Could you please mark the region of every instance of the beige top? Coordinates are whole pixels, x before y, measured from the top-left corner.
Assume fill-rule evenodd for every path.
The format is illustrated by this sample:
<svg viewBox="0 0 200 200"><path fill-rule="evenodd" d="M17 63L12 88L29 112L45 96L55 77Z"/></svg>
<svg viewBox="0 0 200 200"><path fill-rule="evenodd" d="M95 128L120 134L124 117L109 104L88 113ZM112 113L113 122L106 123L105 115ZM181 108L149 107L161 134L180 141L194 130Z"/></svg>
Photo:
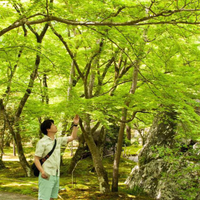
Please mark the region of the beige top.
<svg viewBox="0 0 200 200"><path fill-rule="evenodd" d="M50 175L55 175L59 176L60 174L60 154L61 145L66 145L68 140L68 137L66 136L64 137L62 137L56 138L57 142L56 147L50 157L46 160L42 166L45 172ZM45 135L42 139L39 140L36 146L36 149L35 156L37 156L41 158L45 157L52 149L54 145L55 141L56 140L52 140L49 136Z"/></svg>

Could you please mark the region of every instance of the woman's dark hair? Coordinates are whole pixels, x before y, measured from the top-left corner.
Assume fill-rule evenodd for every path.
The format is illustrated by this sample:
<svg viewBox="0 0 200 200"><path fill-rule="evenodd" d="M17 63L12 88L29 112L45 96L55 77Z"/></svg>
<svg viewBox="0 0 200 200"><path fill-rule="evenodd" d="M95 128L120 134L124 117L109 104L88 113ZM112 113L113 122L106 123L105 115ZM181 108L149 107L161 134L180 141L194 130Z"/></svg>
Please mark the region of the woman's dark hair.
<svg viewBox="0 0 200 200"><path fill-rule="evenodd" d="M45 120L41 125L40 128L43 134L46 135L47 135L47 129L50 129L51 125L54 124L54 121L50 119Z"/></svg>

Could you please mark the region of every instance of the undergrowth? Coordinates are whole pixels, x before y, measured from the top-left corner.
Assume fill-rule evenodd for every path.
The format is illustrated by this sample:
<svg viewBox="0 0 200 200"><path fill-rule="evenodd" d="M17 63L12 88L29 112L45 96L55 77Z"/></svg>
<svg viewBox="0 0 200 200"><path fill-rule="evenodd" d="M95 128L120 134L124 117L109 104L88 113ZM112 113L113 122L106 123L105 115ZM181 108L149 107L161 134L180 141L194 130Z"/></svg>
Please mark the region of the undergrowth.
<svg viewBox="0 0 200 200"><path fill-rule="evenodd" d="M120 163L119 178L119 192L103 194L99 193L99 186L97 177L95 172L92 172L93 166L92 159L89 157L83 160L79 161L72 175L67 173L71 158L69 149L67 149L64 155L64 164L61 168L60 186L59 199L82 199L86 200L101 199L107 200L126 199L147 199L151 199L144 196L138 196L137 192L129 191L124 183L131 170L135 165L135 163L127 159L122 158ZM0 171L0 191L12 192L17 193L29 195L36 197L38 192L38 179L34 177L26 177L20 164L18 161L4 161L6 168L1 170ZM112 175L113 157L106 157L103 162L107 172L108 172L109 182L111 186L112 180ZM34 150L29 149L26 152L30 153L26 157L32 157Z"/></svg>

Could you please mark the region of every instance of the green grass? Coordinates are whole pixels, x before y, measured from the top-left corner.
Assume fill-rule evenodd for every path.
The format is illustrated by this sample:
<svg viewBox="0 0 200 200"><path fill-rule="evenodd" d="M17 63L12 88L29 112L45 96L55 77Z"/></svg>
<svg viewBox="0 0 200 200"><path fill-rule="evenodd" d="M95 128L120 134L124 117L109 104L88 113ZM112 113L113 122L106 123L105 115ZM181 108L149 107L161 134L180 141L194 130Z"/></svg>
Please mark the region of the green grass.
<svg viewBox="0 0 200 200"><path fill-rule="evenodd" d="M97 177L95 173L90 171L93 167L93 163L91 158L89 158L79 161L72 175L67 173L71 158L70 155L70 151L66 150L64 157L64 166L61 166L60 190L59 195L64 199L85 199L83 200L91 199L89 200L96 199L110 200L119 199L151 199L144 197L138 196L134 196L133 192L128 190L124 182L131 171L131 170L136 164L127 159L121 158L119 173L119 192L115 193L101 194L99 191L99 186ZM24 194L26 194L37 197L38 187L38 178L29 178L24 176L24 173L19 162L15 161L4 161L6 169L0 170L0 191L14 192ZM110 186L112 182L112 175L113 157L108 157L103 160L105 168L108 173L109 180ZM34 152L34 148L29 148L24 151L27 153L27 156L31 156ZM10 149L5 149L5 152L11 154Z"/></svg>
<svg viewBox="0 0 200 200"><path fill-rule="evenodd" d="M21 167L20 163L16 161L7 161L3 163L6 165L6 169L4 169L0 170L0 189L1 191L14 192L24 194L30 194L33 196L37 196L37 178L31 178L25 177L23 169Z"/></svg>
<svg viewBox="0 0 200 200"><path fill-rule="evenodd" d="M137 145L130 145L132 146L123 147L123 151L122 154L129 155L134 155L138 154L142 147L143 146Z"/></svg>

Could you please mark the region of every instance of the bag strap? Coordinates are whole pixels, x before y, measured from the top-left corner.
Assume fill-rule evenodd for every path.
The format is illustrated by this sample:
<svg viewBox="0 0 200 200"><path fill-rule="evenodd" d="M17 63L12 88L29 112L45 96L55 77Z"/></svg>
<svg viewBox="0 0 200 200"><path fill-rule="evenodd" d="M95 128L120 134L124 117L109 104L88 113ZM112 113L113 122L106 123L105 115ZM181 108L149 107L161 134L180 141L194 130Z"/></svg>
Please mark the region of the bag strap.
<svg viewBox="0 0 200 200"><path fill-rule="evenodd" d="M42 163L42 164L50 157L54 150L56 146L57 140L55 138L55 142L54 145L52 149L45 157L41 159Z"/></svg>

